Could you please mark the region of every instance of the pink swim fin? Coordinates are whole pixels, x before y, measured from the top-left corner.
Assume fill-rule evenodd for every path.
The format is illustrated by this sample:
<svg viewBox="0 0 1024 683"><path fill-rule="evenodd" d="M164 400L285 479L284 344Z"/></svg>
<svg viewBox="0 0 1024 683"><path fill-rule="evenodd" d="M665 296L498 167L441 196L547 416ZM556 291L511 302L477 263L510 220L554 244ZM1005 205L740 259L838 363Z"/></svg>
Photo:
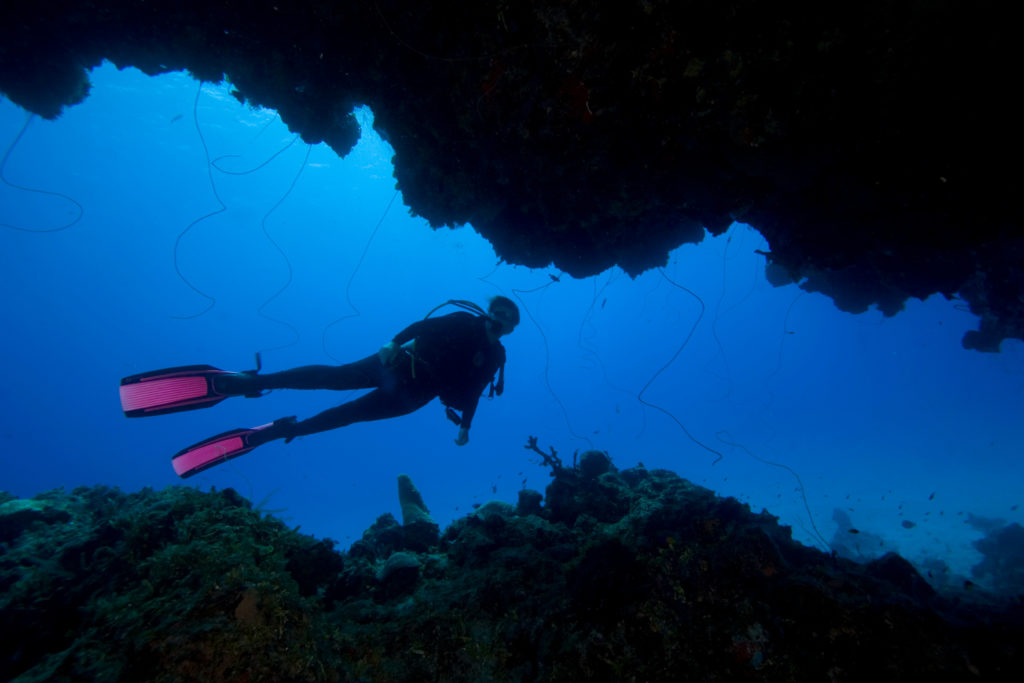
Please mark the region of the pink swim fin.
<svg viewBox="0 0 1024 683"><path fill-rule="evenodd" d="M175 471L180 477L185 478L233 458L246 454L267 439L257 440L252 437L275 423L270 423L254 428L238 428L216 435L182 450L172 456L172 465Z"/></svg>
<svg viewBox="0 0 1024 683"><path fill-rule="evenodd" d="M207 365L192 365L169 368L125 377L120 382L119 390L122 409L127 417L136 417L158 415L181 411L210 407L224 400L229 395L217 392L214 386L214 379L218 376L232 373Z"/></svg>

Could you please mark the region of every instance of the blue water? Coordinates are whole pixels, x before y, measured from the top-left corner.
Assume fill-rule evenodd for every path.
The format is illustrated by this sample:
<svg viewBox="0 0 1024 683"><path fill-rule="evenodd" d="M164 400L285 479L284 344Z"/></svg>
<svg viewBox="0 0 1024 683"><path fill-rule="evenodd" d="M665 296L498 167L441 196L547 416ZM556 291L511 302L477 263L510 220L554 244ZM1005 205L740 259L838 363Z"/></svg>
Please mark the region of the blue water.
<svg viewBox="0 0 1024 683"><path fill-rule="evenodd" d="M509 358L505 396L481 401L468 446L454 446L456 431L437 402L410 416L271 444L186 481L202 489L231 487L308 533L335 538L344 549L384 511L398 515L396 476L409 473L442 526L491 498L513 502L522 486L543 490L549 473L525 446L531 434L569 463L575 450L606 449L618 466L662 467L777 516L805 543L821 546L836 532L832 511L838 506L877 548L860 548L865 556L896 549L914 561L938 556L963 573L980 558L970 543L982 535L965 521L967 513L1022 523L1024 346L1008 341L997 356L964 351L959 338L978 321L957 300L912 300L897 317L841 314L826 297L767 284L758 250L770 248L752 227L736 223L725 235L674 250L667 266L632 280L616 269L579 281L559 272L503 265L471 227L433 231L395 196L390 147L371 130L372 111L359 110L364 136L349 157L297 141L272 111L240 107L227 85L199 85L183 73L152 77L106 65L93 72L90 98L52 123L34 118L10 153L0 191L3 360L0 488L24 497L57 487L105 484L132 490L178 484L169 456L186 445L233 427L258 425L289 414L305 418L356 394L280 391L259 399L231 399L211 409L129 421L119 410L117 383L125 375L175 365L207 363L230 370L250 369L261 350L265 371L360 359L449 297L478 301L503 293L520 303L524 322L505 342ZM0 144L6 150L26 121L25 112L0 99Z"/></svg>

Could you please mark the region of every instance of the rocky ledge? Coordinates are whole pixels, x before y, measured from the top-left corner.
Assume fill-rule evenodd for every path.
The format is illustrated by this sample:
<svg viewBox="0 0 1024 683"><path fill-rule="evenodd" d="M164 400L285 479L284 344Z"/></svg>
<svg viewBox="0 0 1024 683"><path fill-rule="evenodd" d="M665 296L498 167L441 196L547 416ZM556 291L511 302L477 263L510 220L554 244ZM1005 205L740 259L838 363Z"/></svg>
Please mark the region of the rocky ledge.
<svg viewBox="0 0 1024 683"><path fill-rule="evenodd" d="M471 223L506 261L533 267L555 266L577 277L618 265L631 275L664 264L669 249L725 231L735 219L752 225L768 239L768 279L827 294L845 311L861 312L873 304L890 316L910 297L961 296L982 322L962 340L966 347L995 352L1005 337L1024 338L1024 228L1019 209L1019 110L1007 104L1019 78L1018 27L1012 3L862 1L855 3L629 0L612 3L539 0L434 0L370 0L366 2L200 0L38 0L0 3L0 92L28 110L50 118L89 94L87 69L105 59L152 74L185 69L203 81L230 80L240 101L272 108L308 143L326 142L344 156L360 136L352 107L368 103L375 113L375 127L395 148L395 176L407 206L435 226Z"/></svg>

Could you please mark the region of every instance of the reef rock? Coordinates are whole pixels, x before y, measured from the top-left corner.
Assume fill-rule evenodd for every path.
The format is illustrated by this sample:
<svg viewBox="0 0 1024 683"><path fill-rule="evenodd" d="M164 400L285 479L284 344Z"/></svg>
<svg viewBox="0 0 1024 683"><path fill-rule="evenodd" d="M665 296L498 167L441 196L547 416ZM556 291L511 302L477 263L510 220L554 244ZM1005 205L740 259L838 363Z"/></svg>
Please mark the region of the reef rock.
<svg viewBox="0 0 1024 683"><path fill-rule="evenodd" d="M402 530L406 546L413 549L424 550L436 543L439 533L439 527L430 514L428 509L410 477L404 474L398 476L398 494L402 517Z"/></svg>
<svg viewBox="0 0 1024 683"><path fill-rule="evenodd" d="M347 553L332 551L332 542L301 535L257 511L231 490L205 493L182 487L128 494L100 487L49 493L12 506L8 496L0 510L44 506L67 514L38 520L4 542L0 565L0 677L6 680L228 680L269 681L520 680L775 681L812 680L1011 679L1023 665L1024 619L1019 601L968 601L931 590L908 563L893 554L862 565L796 543L775 518L688 482L671 472L637 467L620 471L609 468L598 475L557 467L543 506L531 494L517 507L496 501L456 521L424 549L416 549L391 515L383 515Z"/></svg>

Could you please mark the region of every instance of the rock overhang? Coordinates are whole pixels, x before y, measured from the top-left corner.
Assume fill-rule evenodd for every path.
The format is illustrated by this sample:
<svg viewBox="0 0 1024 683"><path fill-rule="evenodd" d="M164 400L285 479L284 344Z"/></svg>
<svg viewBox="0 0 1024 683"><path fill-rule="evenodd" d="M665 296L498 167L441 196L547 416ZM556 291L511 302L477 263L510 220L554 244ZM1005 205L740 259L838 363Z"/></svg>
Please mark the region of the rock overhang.
<svg viewBox="0 0 1024 683"><path fill-rule="evenodd" d="M0 13L0 92L31 111L50 118L88 95L87 68L105 59L152 74L183 69L204 80L230 79L240 101L272 108L308 143L325 142L344 156L359 138L353 107L366 103L375 110L375 127L395 149L395 178L409 208L435 226L471 223L505 261L535 267L553 265L574 276L589 276L616 264L632 275L664 264L669 250L742 221L760 230L771 246L766 258L774 279L829 295L843 311L860 312L872 305L895 315L908 297L961 296L982 322L963 345L991 352L1006 336L1024 339L1024 230L1014 204L1016 178L1005 170L1020 150L1011 113L1001 102L1013 65L1011 24L957 1L904 7L881 1L808 12L798 4L684 3L650 0L603 6L546 2L420 3L409 2L252 4L106 0L85 13L59 1L7 6Z"/></svg>

